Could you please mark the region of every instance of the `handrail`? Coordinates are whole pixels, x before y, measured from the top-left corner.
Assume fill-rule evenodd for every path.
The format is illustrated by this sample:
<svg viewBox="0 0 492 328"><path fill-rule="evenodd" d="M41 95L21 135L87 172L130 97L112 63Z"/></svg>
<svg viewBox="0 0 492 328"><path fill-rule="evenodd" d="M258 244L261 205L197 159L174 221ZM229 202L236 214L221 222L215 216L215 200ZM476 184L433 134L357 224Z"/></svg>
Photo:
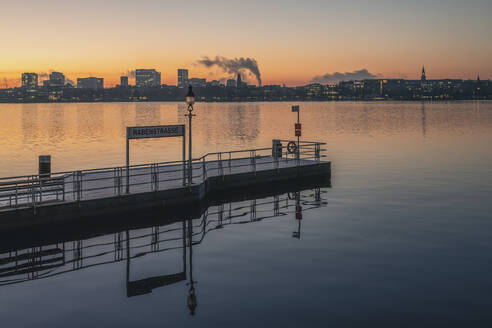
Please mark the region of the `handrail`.
<svg viewBox="0 0 492 328"><path fill-rule="evenodd" d="M161 183L167 183L166 188L177 186L191 186L190 177L197 183L203 182L210 176L223 176L233 171L242 173L249 172L256 174L257 170L269 165L276 169L281 166L302 165L305 160L317 162L326 157L326 149L321 149L322 142L300 141L297 152L291 154L283 144L274 156L272 147L208 153L200 157L192 159L191 167L184 166L182 161L173 161L93 169L52 173L48 176L38 175L30 175L0 178L0 208L20 207L31 206L35 213L37 204L49 201L58 201L61 195L63 201L71 201L79 203L82 199L89 199L111 195L109 190L113 190L113 195L121 195L125 193L137 193L153 191L158 191L161 187ZM50 188L55 180L57 188Z"/></svg>

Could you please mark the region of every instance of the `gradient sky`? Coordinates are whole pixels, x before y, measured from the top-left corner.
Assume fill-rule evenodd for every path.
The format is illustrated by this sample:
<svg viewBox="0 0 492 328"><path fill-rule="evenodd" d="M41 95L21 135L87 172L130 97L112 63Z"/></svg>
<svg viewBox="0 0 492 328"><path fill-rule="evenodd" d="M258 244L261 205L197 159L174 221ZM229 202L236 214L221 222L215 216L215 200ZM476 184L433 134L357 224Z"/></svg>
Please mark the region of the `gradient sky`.
<svg viewBox="0 0 492 328"><path fill-rule="evenodd" d="M0 49L0 86L4 88L5 80L11 86L19 82L21 72L30 71L40 73L55 70L63 72L71 79L87 76L105 77L105 86L115 85L122 73L137 68L156 68L163 73L163 83L176 85L176 68L189 68L191 77L221 78L220 71L206 69L193 64L203 56L250 57L258 60L264 84L300 85L308 82L316 75L365 69L384 77L418 78L421 66L425 65L429 78L475 78L479 73L482 79L492 78L492 1L488 0L399 0L387 1L271 0L229 1L104 0L64 1L54 0L1 0L0 22L2 45Z"/></svg>

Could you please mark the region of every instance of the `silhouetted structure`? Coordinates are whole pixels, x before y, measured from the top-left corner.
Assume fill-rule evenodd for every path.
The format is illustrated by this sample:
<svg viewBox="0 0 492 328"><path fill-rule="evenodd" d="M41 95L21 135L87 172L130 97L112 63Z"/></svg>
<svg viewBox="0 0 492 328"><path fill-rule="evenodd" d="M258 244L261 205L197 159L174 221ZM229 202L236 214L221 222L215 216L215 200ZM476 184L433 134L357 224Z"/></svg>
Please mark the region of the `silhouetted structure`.
<svg viewBox="0 0 492 328"><path fill-rule="evenodd" d="M23 73L22 76L22 87L28 90L33 90L38 88L38 74L34 73Z"/></svg>
<svg viewBox="0 0 492 328"><path fill-rule="evenodd" d="M77 81L77 88L80 89L100 90L104 88L104 80L103 78L89 77L87 78L78 78Z"/></svg>
<svg viewBox="0 0 492 328"><path fill-rule="evenodd" d="M203 78L188 78L188 82L200 96L199 101L260 101L317 100L328 101L359 100L449 100L492 99L492 84L490 80L476 79L472 80L452 79L430 80L423 66L419 80L394 79L370 79L354 81L343 81L336 84L324 84L315 83L297 87L289 87L278 85L265 85L261 87L246 84L243 80L241 74L237 74L237 80L231 79L227 80L225 84L217 80L208 82ZM26 88L24 82L21 88L0 89L0 102L102 101L171 101L182 100L187 90L181 87L160 85L160 73L152 70L137 70L137 86L126 86L126 80L122 79L121 87L102 89L75 89L65 84L65 78L62 73L54 72L50 75L50 80L44 81L42 88ZM185 83L186 74L184 69L178 77L178 83ZM28 84L34 85L33 76Z"/></svg>
<svg viewBox="0 0 492 328"><path fill-rule="evenodd" d="M49 76L49 80L47 80L43 81L43 86L50 87L63 87L65 84L65 77L63 73L57 72L52 72Z"/></svg>
<svg viewBox="0 0 492 328"><path fill-rule="evenodd" d="M127 87L129 86L129 82L127 81L129 81L127 76L121 76L120 79L120 86L123 87Z"/></svg>
<svg viewBox="0 0 492 328"><path fill-rule="evenodd" d="M155 87L159 87L161 84L161 73L157 71L154 69L137 69L135 73L136 81L136 88Z"/></svg>
<svg viewBox="0 0 492 328"><path fill-rule="evenodd" d="M178 69L177 74L177 86L180 87L187 87L189 83L188 72L188 70L186 69Z"/></svg>

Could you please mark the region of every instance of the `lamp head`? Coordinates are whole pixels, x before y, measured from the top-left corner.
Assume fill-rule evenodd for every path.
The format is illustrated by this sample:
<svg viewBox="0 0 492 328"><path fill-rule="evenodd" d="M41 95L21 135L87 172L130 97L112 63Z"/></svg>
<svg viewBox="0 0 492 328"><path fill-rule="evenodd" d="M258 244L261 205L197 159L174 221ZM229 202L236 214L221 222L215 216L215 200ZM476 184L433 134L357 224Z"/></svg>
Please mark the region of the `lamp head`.
<svg viewBox="0 0 492 328"><path fill-rule="evenodd" d="M194 289L192 286L189 292L189 294L187 300L189 310L190 308L190 313L191 315L195 315L195 310L197 306L197 300Z"/></svg>
<svg viewBox="0 0 492 328"><path fill-rule="evenodd" d="M192 86L190 85L189 84L189 89L187 94L186 97L186 102L190 108L192 106L195 102L195 95L192 90Z"/></svg>

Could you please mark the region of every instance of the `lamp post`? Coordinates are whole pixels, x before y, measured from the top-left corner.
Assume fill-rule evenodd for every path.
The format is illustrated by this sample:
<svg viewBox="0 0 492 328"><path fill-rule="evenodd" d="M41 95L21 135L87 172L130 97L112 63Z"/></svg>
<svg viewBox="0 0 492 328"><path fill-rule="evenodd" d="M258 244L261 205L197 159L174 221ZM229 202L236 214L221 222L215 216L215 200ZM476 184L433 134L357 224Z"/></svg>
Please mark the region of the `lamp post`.
<svg viewBox="0 0 492 328"><path fill-rule="evenodd" d="M192 174L193 176L192 167L192 117L197 115L193 114L192 115L193 110L193 106L195 102L195 96L192 90L192 86L190 85L189 84L189 89L187 94L186 97L186 104L188 105L187 110L188 110L188 114L184 114L189 118L189 156L188 171L189 169L188 176L188 180L189 184L192 184Z"/></svg>

